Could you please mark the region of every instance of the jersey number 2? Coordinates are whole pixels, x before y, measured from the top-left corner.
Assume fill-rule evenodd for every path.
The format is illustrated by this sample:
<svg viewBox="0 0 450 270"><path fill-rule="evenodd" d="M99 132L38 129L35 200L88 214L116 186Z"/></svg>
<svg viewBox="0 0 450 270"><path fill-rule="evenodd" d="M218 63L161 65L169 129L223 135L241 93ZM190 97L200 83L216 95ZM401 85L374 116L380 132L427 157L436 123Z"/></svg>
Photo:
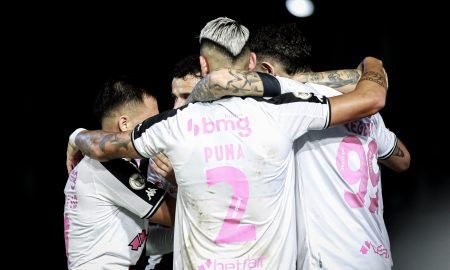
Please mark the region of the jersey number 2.
<svg viewBox="0 0 450 270"><path fill-rule="evenodd" d="M231 243L247 241L256 239L256 226L251 224L240 225L240 222L244 214L247 204L249 193L249 189L248 180L245 174L240 170L234 167L226 166L208 169L206 173L207 177L207 184L210 186L223 182L229 184L232 188L233 193L231 203L223 224L214 242L218 244L223 243Z"/></svg>

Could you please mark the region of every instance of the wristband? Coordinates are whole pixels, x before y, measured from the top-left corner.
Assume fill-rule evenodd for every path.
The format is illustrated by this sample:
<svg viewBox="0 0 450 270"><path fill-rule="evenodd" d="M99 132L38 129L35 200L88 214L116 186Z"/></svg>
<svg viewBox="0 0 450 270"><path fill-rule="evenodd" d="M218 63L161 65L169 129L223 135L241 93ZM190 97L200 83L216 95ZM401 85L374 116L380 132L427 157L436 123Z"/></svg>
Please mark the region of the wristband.
<svg viewBox="0 0 450 270"><path fill-rule="evenodd" d="M281 94L281 86L279 81L275 77L265 73L259 72L257 72L262 82L263 86L263 96L266 97L273 97L277 96Z"/></svg>
<svg viewBox="0 0 450 270"><path fill-rule="evenodd" d="M81 132L87 130L83 128L79 128L77 129L70 135L69 139L69 143L72 147L77 148L75 141L76 136Z"/></svg>

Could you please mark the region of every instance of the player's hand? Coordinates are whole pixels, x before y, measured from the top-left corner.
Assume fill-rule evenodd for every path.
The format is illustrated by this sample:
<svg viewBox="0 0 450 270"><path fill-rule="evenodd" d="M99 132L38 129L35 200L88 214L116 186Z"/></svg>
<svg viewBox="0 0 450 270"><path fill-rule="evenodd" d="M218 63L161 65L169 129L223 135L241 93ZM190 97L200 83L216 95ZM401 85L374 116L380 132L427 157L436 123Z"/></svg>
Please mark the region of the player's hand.
<svg viewBox="0 0 450 270"><path fill-rule="evenodd" d="M176 186L175 176L174 173L172 165L170 161L163 153L159 153L158 155L152 157L152 161L153 160L155 164L152 164L153 169L158 173L161 175L172 184Z"/></svg>
<svg viewBox="0 0 450 270"><path fill-rule="evenodd" d="M83 157L82 153L80 150L68 143L68 145L66 155L66 167L69 175L73 169L81 160Z"/></svg>

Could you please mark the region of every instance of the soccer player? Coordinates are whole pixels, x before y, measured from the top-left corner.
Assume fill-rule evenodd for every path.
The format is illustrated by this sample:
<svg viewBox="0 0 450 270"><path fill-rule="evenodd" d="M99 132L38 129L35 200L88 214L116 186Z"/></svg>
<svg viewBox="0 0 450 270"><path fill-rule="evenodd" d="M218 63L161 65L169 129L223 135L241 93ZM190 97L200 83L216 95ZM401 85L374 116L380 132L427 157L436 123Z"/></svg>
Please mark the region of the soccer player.
<svg viewBox="0 0 450 270"><path fill-rule="evenodd" d="M201 79L199 56L194 55L190 55L183 58L175 64L172 74L172 95L174 99L174 110L185 104L188 97L193 90L195 86ZM154 162L153 169L159 174L166 178L173 179L173 169L169 159L162 154L161 154L151 158ZM222 95L228 94L228 92L223 91Z"/></svg>
<svg viewBox="0 0 450 270"><path fill-rule="evenodd" d="M71 172L64 191L66 196L64 216L66 249L69 269L142 269L145 264L145 256L143 252L148 235L147 229L148 219L163 224L172 225L174 217L174 199L166 195L166 191L146 181L147 166L142 172L133 160L117 159L106 162L100 162L86 156L81 161ZM100 92L93 108L102 124L102 130L110 132L117 132L130 130L145 119L158 113L158 106L155 98L143 88L124 80L109 81Z"/></svg>
<svg viewBox="0 0 450 270"><path fill-rule="evenodd" d="M150 156L162 151L172 160L179 189L175 230L174 269L205 269L230 268L291 269L295 267L296 251L294 193L294 166L292 142L308 130L325 128L330 124L334 125L372 114L384 106L386 94L386 80L381 62L373 58L365 58L364 63L364 73L354 92L343 96L329 99L299 92L285 94L271 100L255 99L228 98L210 103L194 103L175 111L170 111L149 119L137 126L130 137L130 132L116 133L78 131L73 133L71 143L77 145L84 152L98 159L126 156L131 157ZM227 18L219 18L208 23L201 32L201 61L202 73L228 66L237 69L254 68L255 58L248 48L248 29ZM230 74L229 84L249 84L260 92L270 89L280 90L280 82L269 75L242 76ZM199 87L211 87L208 82L214 77L214 71L202 81ZM263 82L253 83L257 78ZM98 141L104 142L100 148ZM306 90L300 86L297 90Z"/></svg>
<svg viewBox="0 0 450 270"><path fill-rule="evenodd" d="M323 131L310 131L294 142L296 162L297 190L297 216L299 255L297 262L299 269L339 269L343 268L358 269L390 269L392 265L388 236L383 218L383 207L381 189L380 172L377 161L396 171L404 171L409 167L410 155L403 143L390 131L385 126L379 113L344 125L337 126ZM261 70L269 73L297 79L309 71L309 48L296 24L281 24L263 27L254 34L251 47L258 57L256 70ZM330 88L308 83L311 92L329 96L336 96L341 94ZM331 76L335 82L338 74ZM295 82L282 80L284 82L295 84ZM211 80L210 84L221 83ZM247 89L247 94L251 94L251 89ZM355 71L341 71L346 73Z"/></svg>
<svg viewBox="0 0 450 270"><path fill-rule="evenodd" d="M298 205L297 214L297 221L299 237L299 248L298 269L312 269L316 268L331 269L390 269L392 265L389 240L383 217L383 205L379 162L398 172L408 169L410 161L410 155L403 143L386 127L381 116L377 114L322 131L313 131L305 134L295 142ZM296 66L298 62L294 57L302 54L299 49L304 42L294 43L285 41L290 37L302 35L295 24L284 24L264 27L255 33L252 49L259 56L257 70L263 68L273 74L283 74L292 77L301 72L289 72L286 67ZM341 94L329 88L315 85L312 90L329 97ZM303 60L303 66L309 63Z"/></svg>
<svg viewBox="0 0 450 270"><path fill-rule="evenodd" d="M197 83L202 79L201 74L199 60L199 55L190 55L185 57L175 64L173 71L172 90L172 95L174 98L174 108L177 108L185 104L185 101L194 88Z"/></svg>
<svg viewBox="0 0 450 270"><path fill-rule="evenodd" d="M174 110L184 104L186 99L192 91L194 86L201 80L199 60L197 55L189 55L177 62L174 67L172 74L172 95L174 99ZM173 253L173 228L164 227L158 224L149 224L149 230L154 231L158 235L156 239L152 239L152 241L147 241L147 255L149 256L147 270L156 269L162 269L167 270L172 269ZM174 181L174 175L172 165L167 157L162 154L152 157L153 162L152 167L154 171L166 178L173 179L174 189L176 191L176 184ZM155 248L160 251L160 254L153 252ZM170 259L170 267L168 264Z"/></svg>

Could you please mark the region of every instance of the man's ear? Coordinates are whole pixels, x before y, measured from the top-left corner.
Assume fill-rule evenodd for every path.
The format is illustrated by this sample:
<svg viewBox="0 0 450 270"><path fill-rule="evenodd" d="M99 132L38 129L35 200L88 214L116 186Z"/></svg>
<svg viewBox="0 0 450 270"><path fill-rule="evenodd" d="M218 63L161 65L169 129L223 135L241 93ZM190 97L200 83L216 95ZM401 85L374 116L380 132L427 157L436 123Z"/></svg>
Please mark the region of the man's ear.
<svg viewBox="0 0 450 270"><path fill-rule="evenodd" d="M257 61L256 54L253 52L251 52L250 57L249 66L249 70L252 71L255 69Z"/></svg>
<svg viewBox="0 0 450 270"><path fill-rule="evenodd" d="M118 121L118 127L121 132L130 130L132 128L132 124L128 115L121 115Z"/></svg>
<svg viewBox="0 0 450 270"><path fill-rule="evenodd" d="M274 76L277 76L274 66L268 62L262 62L261 65L262 69L266 72Z"/></svg>
<svg viewBox="0 0 450 270"><path fill-rule="evenodd" d="M201 71L201 76L204 77L209 73L209 68L207 60L204 56L200 55L202 56L199 56Z"/></svg>

